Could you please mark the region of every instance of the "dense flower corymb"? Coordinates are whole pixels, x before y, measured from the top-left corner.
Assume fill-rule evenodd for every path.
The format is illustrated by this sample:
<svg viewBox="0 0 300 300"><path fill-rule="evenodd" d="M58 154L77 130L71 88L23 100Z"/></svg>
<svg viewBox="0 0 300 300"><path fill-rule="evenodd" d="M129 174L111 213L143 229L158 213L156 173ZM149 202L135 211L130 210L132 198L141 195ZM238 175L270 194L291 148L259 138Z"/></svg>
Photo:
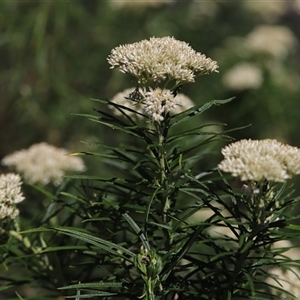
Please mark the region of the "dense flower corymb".
<svg viewBox="0 0 300 300"><path fill-rule="evenodd" d="M68 156L66 149L57 148L46 143L33 144L29 149L21 150L11 154L3 158L2 164L9 167L13 167L16 171L22 175L27 182L34 184L38 184L45 185L51 182L55 185L59 185L62 181L65 174L71 171L81 172L85 170L85 166L81 158L77 157Z"/></svg>
<svg viewBox="0 0 300 300"><path fill-rule="evenodd" d="M145 102L143 106L143 109L145 112L152 120L157 121L161 121L165 118L163 117L178 105L176 103L174 100L174 96L170 90L157 88L155 89L150 91L146 93L145 94Z"/></svg>
<svg viewBox="0 0 300 300"><path fill-rule="evenodd" d="M1 174L0 177L0 220L8 217L13 219L19 214L19 210L14 205L18 203L25 199L21 191L21 187L22 183L21 178L18 174L9 173L7 174Z"/></svg>
<svg viewBox="0 0 300 300"><path fill-rule="evenodd" d="M267 139L265 140L242 140L231 144L222 149L222 154L224 155L224 159L218 166L220 170L231 173L233 176L238 177L243 181L260 181L265 179L269 181L279 182L283 182L294 174L300 174L300 149L298 148L283 144L275 140Z"/></svg>
<svg viewBox="0 0 300 300"><path fill-rule="evenodd" d="M164 81L170 81L175 80L177 85L188 82L194 82L196 76L217 72L218 67L217 62L194 50L185 42L179 41L172 37L167 37L157 38L153 37L148 40L143 40L137 43L121 45L113 49L108 57L108 61L112 68L119 67L121 72L130 74L136 77L140 85L150 85Z"/></svg>
<svg viewBox="0 0 300 300"><path fill-rule="evenodd" d="M141 90L141 95L143 95L143 99L140 101L133 101L127 98L134 91L133 87L116 94L112 99L112 102L126 107L131 110L125 110L125 113L130 116L134 116L134 111L141 113L136 115L137 117L141 117L141 114L146 114L153 120L160 121L164 119L164 114L169 113L172 115L178 114L194 106L194 104L191 99L182 93L178 93L175 98L170 90L163 90L159 88L155 89L145 93ZM123 114L114 106L110 106L114 113L114 114L119 116Z"/></svg>

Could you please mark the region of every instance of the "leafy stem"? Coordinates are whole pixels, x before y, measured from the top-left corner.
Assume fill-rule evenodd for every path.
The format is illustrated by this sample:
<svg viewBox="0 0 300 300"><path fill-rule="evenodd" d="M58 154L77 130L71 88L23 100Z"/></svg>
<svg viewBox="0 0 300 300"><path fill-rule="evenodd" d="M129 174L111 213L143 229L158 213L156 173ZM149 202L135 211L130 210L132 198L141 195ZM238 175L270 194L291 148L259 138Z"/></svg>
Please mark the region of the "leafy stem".
<svg viewBox="0 0 300 300"><path fill-rule="evenodd" d="M156 128L158 135L158 149L159 179L159 184L161 191L161 195L163 218L164 223L167 224L168 222L168 211L170 208L171 203L170 202L169 187L168 172L168 168L166 156L166 138L168 131L167 117L163 122L159 123L155 123Z"/></svg>

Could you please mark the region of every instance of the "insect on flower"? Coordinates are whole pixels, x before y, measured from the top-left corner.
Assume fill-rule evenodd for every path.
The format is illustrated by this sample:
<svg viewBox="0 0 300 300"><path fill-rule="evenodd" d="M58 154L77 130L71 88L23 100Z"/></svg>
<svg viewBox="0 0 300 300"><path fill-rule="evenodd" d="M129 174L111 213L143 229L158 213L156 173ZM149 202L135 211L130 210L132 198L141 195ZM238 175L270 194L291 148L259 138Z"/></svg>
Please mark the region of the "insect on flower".
<svg viewBox="0 0 300 300"><path fill-rule="evenodd" d="M172 93L175 98L179 92L182 88L182 86L180 85L176 87L172 92Z"/></svg>
<svg viewBox="0 0 300 300"><path fill-rule="evenodd" d="M130 93L128 97L125 97L125 98L139 103L140 102L144 99L144 97L139 90L137 86L136 89L131 93Z"/></svg>

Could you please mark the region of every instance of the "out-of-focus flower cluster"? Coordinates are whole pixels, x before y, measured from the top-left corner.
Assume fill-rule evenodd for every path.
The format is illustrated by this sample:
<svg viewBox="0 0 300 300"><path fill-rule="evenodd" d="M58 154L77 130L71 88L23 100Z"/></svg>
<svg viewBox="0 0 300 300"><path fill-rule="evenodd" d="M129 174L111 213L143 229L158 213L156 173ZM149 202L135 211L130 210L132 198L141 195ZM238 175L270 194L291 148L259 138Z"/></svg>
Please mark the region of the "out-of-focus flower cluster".
<svg viewBox="0 0 300 300"><path fill-rule="evenodd" d="M260 87L263 81L263 78L261 69L252 64L248 63L240 63L235 66L225 73L223 80L224 85L234 90L238 90L255 89Z"/></svg>
<svg viewBox="0 0 300 300"><path fill-rule="evenodd" d="M158 83L165 81L169 82L174 80L176 85L195 81L195 77L199 75L209 74L213 72L217 72L218 66L216 62L202 54L194 50L185 42L177 40L172 37L167 37L157 38L153 37L148 40L144 40L131 44L127 44L119 46L113 49L108 57L108 61L112 68L119 67L121 72L132 75L137 78L138 84L145 86L156 87Z"/></svg>
<svg viewBox="0 0 300 300"><path fill-rule="evenodd" d="M266 25L262 25L255 28L247 37L246 41L246 45L251 52L255 53L268 55L272 57L281 59L286 57L295 47L297 43L296 38L289 28L285 26L273 25L274 26Z"/></svg>
<svg viewBox="0 0 300 300"><path fill-rule="evenodd" d="M0 220L7 218L13 219L19 215L19 210L14 205L18 203L25 199L22 193L21 189L22 181L20 175L12 173L2 174L0 176Z"/></svg>
<svg viewBox="0 0 300 300"><path fill-rule="evenodd" d="M231 144L222 149L222 154L224 155L224 159L218 166L220 170L231 173L233 176L238 177L243 181L255 181L259 182L265 179L269 181L278 182L283 182L294 174L300 174L300 149L298 148L283 144L275 140L267 139L265 140L242 140Z"/></svg>
<svg viewBox="0 0 300 300"><path fill-rule="evenodd" d="M300 274L298 269L294 267L284 270L278 267L270 269L269 273L271 276L267 279L266 283L273 286L271 289L273 295L279 297L276 299L282 299L291 300L300 299L300 287L299 280Z"/></svg>
<svg viewBox="0 0 300 300"><path fill-rule="evenodd" d="M34 144L30 148L21 150L8 155L2 159L2 164L9 167L13 168L17 173L21 174L25 181L32 184L48 185L48 183L52 183L57 186L63 181L63 177L69 172L75 171L76 172L81 172L85 171L85 166L83 160L78 157L68 156L65 149L55 147L43 142L44 143Z"/></svg>
<svg viewBox="0 0 300 300"><path fill-rule="evenodd" d="M150 89L150 91L144 93L141 89L141 95L143 95L143 100L139 101L133 101L127 98L134 90L134 88L130 88L116 94L111 101L119 105L122 105L130 109L125 111L126 115L133 116L137 112L136 116L141 118L143 114L148 115L152 120L159 121L163 120L164 114L170 113L171 115L178 114L192 107L194 104L189 97L181 93L180 93L175 96L171 92L170 90L163 90L159 88L153 89L155 90ZM109 106L113 111L115 115L123 115L115 106Z"/></svg>
<svg viewBox="0 0 300 300"><path fill-rule="evenodd" d="M108 57L108 61L112 68L119 68L121 72L129 74L136 77L138 86L141 90L142 99L141 103L135 103L135 108L130 104L125 104L124 99L133 100L127 95L117 95L113 100L136 111L142 111L154 121L159 122L163 120L167 114L173 112L177 113L182 111L185 104L181 106L180 101L184 100L180 97L176 98L177 90L182 84L195 81L195 77L201 75L209 74L213 72L218 72L218 66L217 62L196 51L190 47L188 43L177 40L172 37L167 37L157 38L153 37L148 40L144 40L131 44L127 44L119 46L113 49Z"/></svg>
<svg viewBox="0 0 300 300"><path fill-rule="evenodd" d="M263 73L267 73L273 81L286 87L288 81L292 82L293 74L290 72L286 72L285 61L288 55L293 53L299 44L295 35L288 27L276 25L259 25L252 30L246 37L242 38L237 37L228 39L228 43L227 51L223 49L219 56L219 60L222 61L222 55L227 61L229 53L231 57L235 55L240 62L225 72L223 76L223 83L227 88L237 90L256 89L260 87L264 80ZM257 62L254 65L253 61Z"/></svg>
<svg viewBox="0 0 300 300"><path fill-rule="evenodd" d="M267 278L265 282L271 286L271 291L273 295L278 297L278 299L285 299L289 300L300 299L300 286L299 282L300 274L299 269L295 267L288 267L285 269L278 267L272 267L268 272L269 276ZM292 245L292 243L287 240L284 240L277 242L272 245L273 250L277 250L279 254L275 257L281 260L282 256L283 256L295 261L300 259L300 253L299 248ZM289 295L292 294L293 296Z"/></svg>

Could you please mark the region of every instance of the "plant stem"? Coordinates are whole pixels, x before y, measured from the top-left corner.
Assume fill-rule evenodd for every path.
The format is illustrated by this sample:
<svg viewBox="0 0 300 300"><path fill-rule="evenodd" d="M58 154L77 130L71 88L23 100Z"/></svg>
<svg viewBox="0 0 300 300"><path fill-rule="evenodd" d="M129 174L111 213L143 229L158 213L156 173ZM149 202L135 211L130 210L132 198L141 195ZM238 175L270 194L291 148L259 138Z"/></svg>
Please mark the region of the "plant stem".
<svg viewBox="0 0 300 300"><path fill-rule="evenodd" d="M160 183L159 181L162 196L161 201L162 199L163 219L164 223L167 224L168 222L167 214L170 207L170 201L168 188L169 186L167 172L168 174L166 163L166 158L165 137L165 133L166 135L164 123L160 124L157 124L158 140L159 163Z"/></svg>

